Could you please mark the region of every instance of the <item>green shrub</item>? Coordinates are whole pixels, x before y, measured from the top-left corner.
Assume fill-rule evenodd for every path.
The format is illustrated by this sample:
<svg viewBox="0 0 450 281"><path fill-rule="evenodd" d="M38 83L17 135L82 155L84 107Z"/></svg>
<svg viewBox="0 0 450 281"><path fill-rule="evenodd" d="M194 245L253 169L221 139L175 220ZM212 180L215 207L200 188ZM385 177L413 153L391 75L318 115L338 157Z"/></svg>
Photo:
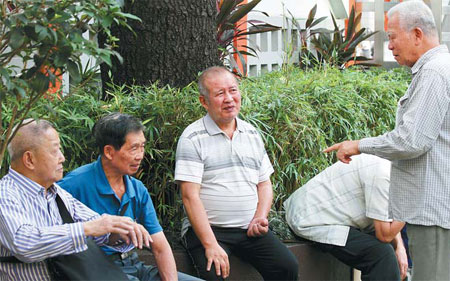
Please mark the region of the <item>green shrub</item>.
<svg viewBox="0 0 450 281"><path fill-rule="evenodd" d="M274 72L259 78L245 80L241 83L242 101L241 117L259 129L266 144L266 148L275 170L272 180L274 186L275 196L272 220L279 235L287 239L289 232L283 224L282 211L282 203L295 190L335 160L334 156L327 155L321 152L324 148L333 143L347 139L356 139L367 136L379 135L393 127L397 100L406 90L409 76L405 71L397 69L390 71L375 69L366 72L353 69L340 71L334 69L302 71L291 68L288 72ZM175 151L178 138L185 127L205 114L199 103L196 84L192 83L183 89L160 88L155 85L148 87L115 88L112 92L113 98L108 102L100 101L95 91L76 93L66 98L64 102L56 101L45 101L54 110L46 112L46 107L41 106L41 111L54 121L60 133L66 161L65 166L67 171L95 160L97 156L90 131L96 120L106 113L114 111L126 112L139 117L146 126L145 134L148 140L145 159L137 176L148 187L153 199L163 227L174 233L180 229L180 220L183 214L179 192L173 182Z"/></svg>

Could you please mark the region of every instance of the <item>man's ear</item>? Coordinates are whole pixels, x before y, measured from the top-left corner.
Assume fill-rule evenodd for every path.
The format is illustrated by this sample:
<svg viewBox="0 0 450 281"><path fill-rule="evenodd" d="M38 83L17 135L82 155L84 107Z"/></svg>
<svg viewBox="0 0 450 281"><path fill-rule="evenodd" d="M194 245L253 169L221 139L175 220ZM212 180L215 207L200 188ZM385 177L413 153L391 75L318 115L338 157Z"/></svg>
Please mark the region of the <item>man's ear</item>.
<svg viewBox="0 0 450 281"><path fill-rule="evenodd" d="M199 100L202 106L207 110L208 110L208 104L205 97L202 95L200 95L199 98Z"/></svg>
<svg viewBox="0 0 450 281"><path fill-rule="evenodd" d="M116 151L114 147L111 145L105 145L103 149L103 154L108 160L112 160L115 150Z"/></svg>
<svg viewBox="0 0 450 281"><path fill-rule="evenodd" d="M423 40L424 38L424 34L421 28L417 27L413 29L414 38L415 42L414 42L416 46L420 44Z"/></svg>
<svg viewBox="0 0 450 281"><path fill-rule="evenodd" d="M34 170L35 169L36 161L35 157L32 151L26 151L22 156L22 162L24 166L25 167L30 170Z"/></svg>

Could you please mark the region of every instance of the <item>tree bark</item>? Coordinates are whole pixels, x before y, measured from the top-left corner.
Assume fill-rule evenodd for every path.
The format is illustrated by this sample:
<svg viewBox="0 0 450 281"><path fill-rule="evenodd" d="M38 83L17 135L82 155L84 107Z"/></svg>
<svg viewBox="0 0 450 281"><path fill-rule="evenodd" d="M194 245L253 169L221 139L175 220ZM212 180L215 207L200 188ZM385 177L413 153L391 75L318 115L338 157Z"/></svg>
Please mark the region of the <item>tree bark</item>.
<svg viewBox="0 0 450 281"><path fill-rule="evenodd" d="M136 34L123 27L114 27L111 32L120 39L117 50L123 58L123 65L114 60L114 69L109 69L103 64L102 69L102 79L105 90L105 82L110 81L108 72L111 71L113 82L118 85L127 84L147 85L158 81L160 85L168 85L176 87L183 87L196 79L198 73L207 67L221 64L218 55L218 47L216 39L216 26L215 22L216 12L215 0L126 0L123 11L138 16L143 22L128 21ZM103 38L99 38L100 45Z"/></svg>

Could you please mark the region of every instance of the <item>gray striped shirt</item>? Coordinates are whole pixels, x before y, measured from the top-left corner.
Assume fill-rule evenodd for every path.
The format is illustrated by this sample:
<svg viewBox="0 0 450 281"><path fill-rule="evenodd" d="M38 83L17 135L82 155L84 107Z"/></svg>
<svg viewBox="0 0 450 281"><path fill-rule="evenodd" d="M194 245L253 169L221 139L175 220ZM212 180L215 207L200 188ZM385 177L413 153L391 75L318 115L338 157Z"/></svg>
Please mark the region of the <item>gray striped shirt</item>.
<svg viewBox="0 0 450 281"><path fill-rule="evenodd" d="M177 149L176 158L175 180L201 184L200 198L205 208L210 224L214 226L225 227L247 228L254 215L258 201L257 184L269 179L273 169L264 147L261 137L253 126L237 118L237 127L231 139L218 127L208 114L186 128L179 140ZM185 218L182 233L188 228L189 222Z"/></svg>
<svg viewBox="0 0 450 281"><path fill-rule="evenodd" d="M14 256L26 263L0 263L0 281L43 281L51 280L44 259L60 255L66 255L83 251L87 248L82 222L96 218L98 214L91 210L58 186L54 185L44 195L44 187L11 169L9 173L0 180L0 256ZM56 191L62 199L75 222L71 224L63 224L56 202ZM108 239L108 235L95 238L97 243L103 243Z"/></svg>
<svg viewBox="0 0 450 281"><path fill-rule="evenodd" d="M359 145L359 150L364 153L374 154L392 161L390 197L390 211L393 219L419 225L434 225L450 229L450 112L449 108L450 96L450 55L446 46L442 45L434 48L422 55L412 68L412 81L405 95L399 100L397 112L395 129L381 136L362 139Z"/></svg>

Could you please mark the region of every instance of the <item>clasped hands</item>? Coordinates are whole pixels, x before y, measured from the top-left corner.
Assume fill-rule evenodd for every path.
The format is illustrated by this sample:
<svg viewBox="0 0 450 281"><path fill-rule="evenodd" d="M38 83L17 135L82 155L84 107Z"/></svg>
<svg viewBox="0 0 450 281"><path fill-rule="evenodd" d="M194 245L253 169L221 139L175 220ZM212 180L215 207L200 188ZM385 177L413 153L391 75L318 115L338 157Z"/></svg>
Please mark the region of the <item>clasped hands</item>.
<svg viewBox="0 0 450 281"><path fill-rule="evenodd" d="M145 246L150 248L150 245L153 241L149 233L142 225L135 222L130 217L122 216L116 216L104 214L98 218L84 223L84 231L86 236L92 236L96 237L111 233L110 237L110 241L116 241L120 239L128 244L133 243L134 246L141 249Z"/></svg>

